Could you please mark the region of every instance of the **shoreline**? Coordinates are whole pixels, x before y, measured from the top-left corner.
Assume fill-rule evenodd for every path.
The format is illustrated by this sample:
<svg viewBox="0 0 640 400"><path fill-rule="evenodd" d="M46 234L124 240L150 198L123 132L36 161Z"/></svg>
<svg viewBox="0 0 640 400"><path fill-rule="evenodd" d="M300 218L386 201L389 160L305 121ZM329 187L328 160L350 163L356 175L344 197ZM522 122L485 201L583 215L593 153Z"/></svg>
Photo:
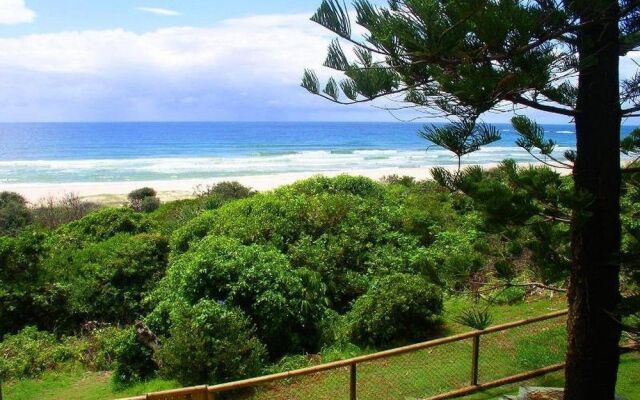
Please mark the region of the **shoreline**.
<svg viewBox="0 0 640 400"><path fill-rule="evenodd" d="M224 181L236 181L254 190L261 191L267 191L305 179L315 176L333 177L341 175L363 176L377 181L388 175L409 176L419 180L431 179L430 171L434 166L417 168L404 168L396 167L372 169L359 169L319 172L315 171L243 176L233 176L176 180L127 181L113 182L82 182L60 183L30 183L0 184L0 191L8 191L15 192L23 196L30 204L36 204L42 200L50 198L59 198L71 194L78 196L83 200L106 205L122 204L127 201L126 197L129 192L142 187L150 187L156 190L162 202L191 198L195 197L194 192L198 186L204 187ZM480 164L485 169L495 168L499 163ZM442 166L449 170L456 170L456 166ZM521 163L520 166L535 165L539 163ZM567 170L558 170L559 173L566 174ZM467 167L475 164L462 165Z"/></svg>
<svg viewBox="0 0 640 400"><path fill-rule="evenodd" d="M243 176L234 176L177 180L126 181L114 182L83 182L61 183L30 183L0 184L0 191L9 191L18 193L34 204L43 199L50 198L59 198L65 195L72 194L77 195L83 200L104 204L116 204L126 202L126 197L129 192L142 187L150 187L158 191L158 196L163 202L194 197L194 191L199 186L203 187L225 181L236 181L257 191L268 191L297 181L315 176L335 177L342 174L367 177L376 180L389 175L410 176L420 180L432 178L430 172L431 166L421 168L389 168L316 172L301 172ZM487 168L493 168L497 163L483 165ZM447 165L446 169L456 169Z"/></svg>

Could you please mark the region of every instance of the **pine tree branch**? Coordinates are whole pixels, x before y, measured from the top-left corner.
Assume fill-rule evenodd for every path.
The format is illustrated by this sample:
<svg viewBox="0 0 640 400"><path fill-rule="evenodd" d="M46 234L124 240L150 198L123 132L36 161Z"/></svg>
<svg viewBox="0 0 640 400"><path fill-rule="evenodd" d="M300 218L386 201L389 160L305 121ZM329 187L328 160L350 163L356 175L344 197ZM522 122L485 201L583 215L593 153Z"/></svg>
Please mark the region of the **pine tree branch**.
<svg viewBox="0 0 640 400"><path fill-rule="evenodd" d="M508 283L492 284L483 282L473 281L472 284L480 286L490 286L483 289L478 289L475 291L480 292L493 291L500 288L517 287L530 287L548 290L561 293L566 293L567 289L562 288L554 286L544 284L539 282L521 283Z"/></svg>
<svg viewBox="0 0 640 400"><path fill-rule="evenodd" d="M546 155L546 157L548 157L553 161L559 164L560 165L555 165L545 160L544 160L533 153L532 151L525 149L529 155L539 162L549 167L554 169L558 168L565 169L573 169L573 166L569 164L564 163L550 156Z"/></svg>
<svg viewBox="0 0 640 400"><path fill-rule="evenodd" d="M550 216L542 213L538 215L544 218L545 218L545 222L559 222L569 224L572 222L570 218L566 218L555 216Z"/></svg>
<svg viewBox="0 0 640 400"><path fill-rule="evenodd" d="M376 48L368 46L365 44L354 39L349 36L344 35L324 25L319 22L313 21L338 35L339 37L356 46L371 52L384 56L390 56L391 54Z"/></svg>
<svg viewBox="0 0 640 400"><path fill-rule="evenodd" d="M640 6L640 0L634 0L628 2L625 7L623 7L620 11L620 17L624 17L635 10L636 8Z"/></svg>
<svg viewBox="0 0 640 400"><path fill-rule="evenodd" d="M640 111L640 104L638 104L633 107L631 107L627 109L623 109L622 111L622 115L625 116L629 117L630 116L635 116L633 115L629 115L632 114L635 112Z"/></svg>
<svg viewBox="0 0 640 400"><path fill-rule="evenodd" d="M337 104L344 105L349 105L369 102L379 98L391 95L398 94L405 92L411 88L405 87L396 90L387 92L381 93L377 95L363 99L350 101L341 101L333 98L323 93L319 92L314 94Z"/></svg>
<svg viewBox="0 0 640 400"><path fill-rule="evenodd" d="M534 287L536 288L548 290L561 293L566 293L567 289L557 287L548 285L541 283L535 282L531 282L533 283L517 284L511 284L511 286L520 287Z"/></svg>
<svg viewBox="0 0 640 400"><path fill-rule="evenodd" d="M575 110L571 110L549 105L542 104L533 100L528 99L520 95L515 95L510 97L509 96L509 100L515 103L527 106L536 109L547 112L569 116L574 117L576 114Z"/></svg>

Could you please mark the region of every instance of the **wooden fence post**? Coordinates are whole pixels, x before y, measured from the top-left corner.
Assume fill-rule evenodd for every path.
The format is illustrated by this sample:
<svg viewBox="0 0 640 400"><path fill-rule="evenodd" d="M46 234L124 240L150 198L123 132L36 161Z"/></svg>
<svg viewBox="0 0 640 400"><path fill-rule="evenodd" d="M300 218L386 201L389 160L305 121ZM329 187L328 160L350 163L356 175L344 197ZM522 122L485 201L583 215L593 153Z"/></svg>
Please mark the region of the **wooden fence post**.
<svg viewBox="0 0 640 400"><path fill-rule="evenodd" d="M474 386L478 385L478 366L479 362L480 340L480 336L479 334L472 337L472 353L471 376L471 385Z"/></svg>
<svg viewBox="0 0 640 400"><path fill-rule="evenodd" d="M205 391L207 400L215 400L215 396L216 397L214 392L210 392L208 386L205 386Z"/></svg>
<svg viewBox="0 0 640 400"><path fill-rule="evenodd" d="M357 374L356 363L352 363L350 367L350 400L356 400L357 398L357 391L356 393L357 387L356 388L357 379Z"/></svg>

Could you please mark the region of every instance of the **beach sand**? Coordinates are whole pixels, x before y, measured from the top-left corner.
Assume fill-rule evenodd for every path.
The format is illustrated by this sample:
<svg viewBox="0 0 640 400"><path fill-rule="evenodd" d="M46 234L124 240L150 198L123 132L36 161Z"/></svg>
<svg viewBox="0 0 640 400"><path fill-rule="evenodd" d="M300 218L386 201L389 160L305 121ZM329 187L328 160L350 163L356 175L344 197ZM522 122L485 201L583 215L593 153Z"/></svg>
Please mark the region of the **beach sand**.
<svg viewBox="0 0 640 400"><path fill-rule="evenodd" d="M303 179L319 175L331 177L343 174L368 177L377 180L385 176L391 175L410 176L420 180L430 178L430 168L385 168L383 169L353 170L317 173L316 172L289 173L266 175L224 177L205 179L107 182L93 182L21 184L0 184L0 191L10 191L19 193L32 203L36 203L42 199L50 197L58 198L68 194L74 194L85 200L103 204L119 204L126 201L126 195L133 190L142 187L153 187L162 201L168 201L193 197L195 189L199 186L203 187L225 181L236 181L255 190L266 191Z"/></svg>
<svg viewBox="0 0 640 400"><path fill-rule="evenodd" d="M345 174L355 176L362 176L377 180L390 175L409 176L418 180L431 179L430 171L432 167L422 168L392 168L336 171L319 173L315 172L288 173L265 175L223 177L206 179L107 182L91 182L57 183L0 184L0 191L10 191L19 193L27 199L31 204L37 204L40 200L48 198L59 198L69 194L73 194L85 200L102 204L115 205L125 203L128 192L143 187L155 188L161 201L168 201L195 197L194 193L199 186L204 187L224 181L236 181L255 190L266 191L307 178L320 175L330 177ZM494 168L498 163L481 165L487 169ZM446 166L450 170L455 170L455 166ZM559 170L560 173L567 173L567 170Z"/></svg>

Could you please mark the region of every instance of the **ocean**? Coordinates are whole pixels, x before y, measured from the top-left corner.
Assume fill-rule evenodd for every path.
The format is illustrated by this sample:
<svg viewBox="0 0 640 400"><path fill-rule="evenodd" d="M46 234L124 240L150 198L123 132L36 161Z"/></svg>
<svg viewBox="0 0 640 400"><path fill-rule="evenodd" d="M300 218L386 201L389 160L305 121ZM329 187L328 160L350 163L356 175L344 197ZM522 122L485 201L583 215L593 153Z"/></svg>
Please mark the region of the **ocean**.
<svg viewBox="0 0 640 400"><path fill-rule="evenodd" d="M432 146L417 134L424 124L408 123L304 123L282 122L228 123L215 122L211 123L30 123L0 124L0 190L2 184L92 182L150 181L262 175L295 172L323 172L388 168L415 168L454 164L455 160L451 153ZM464 158L466 164L485 164L512 158L520 162L532 161L531 157L515 145L516 133L509 124L496 124L502 133L502 140ZM570 125L544 125L548 137L557 141L559 154L575 146L574 126ZM631 131L632 127L624 127L622 136Z"/></svg>

